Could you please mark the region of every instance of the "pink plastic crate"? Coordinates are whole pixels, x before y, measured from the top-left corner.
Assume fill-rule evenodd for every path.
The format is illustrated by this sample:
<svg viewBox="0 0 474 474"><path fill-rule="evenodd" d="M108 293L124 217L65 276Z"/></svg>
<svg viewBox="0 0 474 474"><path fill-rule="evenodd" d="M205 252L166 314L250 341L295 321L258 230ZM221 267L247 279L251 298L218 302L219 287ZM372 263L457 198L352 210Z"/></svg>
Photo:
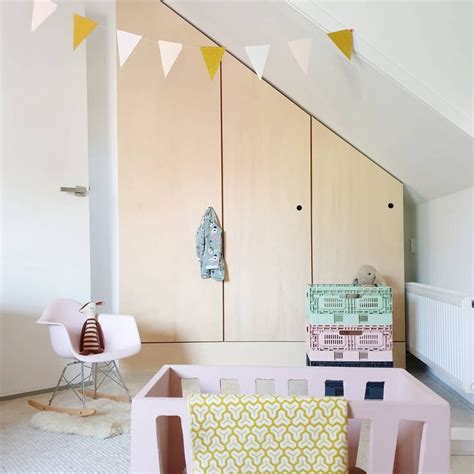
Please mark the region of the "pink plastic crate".
<svg viewBox="0 0 474 474"><path fill-rule="evenodd" d="M307 326L308 343L311 350L328 351L391 351L393 347L392 325L314 325L312 324Z"/></svg>
<svg viewBox="0 0 474 474"><path fill-rule="evenodd" d="M344 395L349 400L349 465L354 468L357 458L361 421L368 420L370 425L367 460L367 472L371 474L394 473L449 474L450 448L450 405L402 369L322 367L284 368L258 367L225 367L181 366L164 366L132 400L132 472L177 473L192 472L192 450L190 436L190 423L186 399L183 395L182 387L191 381L203 393L220 393L222 386L231 386L246 394L260 392L256 389L265 379L267 389L272 386L272 393L286 395L293 392L291 387L298 386L298 395L304 389L305 394L320 397L324 396L326 381L333 380L343 381ZM364 400L367 382L384 382L384 400Z"/></svg>

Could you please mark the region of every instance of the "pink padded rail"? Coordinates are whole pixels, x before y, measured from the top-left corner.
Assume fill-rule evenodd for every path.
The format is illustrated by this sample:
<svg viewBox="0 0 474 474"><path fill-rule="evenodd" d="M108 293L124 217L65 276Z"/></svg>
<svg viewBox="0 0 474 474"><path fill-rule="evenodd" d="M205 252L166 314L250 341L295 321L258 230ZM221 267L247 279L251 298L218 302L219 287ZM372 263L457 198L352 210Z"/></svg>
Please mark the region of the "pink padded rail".
<svg viewBox="0 0 474 474"><path fill-rule="evenodd" d="M349 401L349 466L356 466L361 420L368 420L370 424L367 465L367 472L371 474L396 473L448 474L450 454L450 405L402 369L322 367L286 368L258 367L226 367L180 366L164 366L134 398L132 404L132 472L182 473L185 468L192 473L192 452L190 440L190 424L186 399L182 395L182 379L192 379L198 383L202 393L220 393L222 380L235 382L241 393L255 393L257 381L268 380L275 394L286 395L295 381L305 388L307 394L313 396L325 396L325 380L342 380L344 385L344 395ZM384 382L384 400L364 400L367 382Z"/></svg>

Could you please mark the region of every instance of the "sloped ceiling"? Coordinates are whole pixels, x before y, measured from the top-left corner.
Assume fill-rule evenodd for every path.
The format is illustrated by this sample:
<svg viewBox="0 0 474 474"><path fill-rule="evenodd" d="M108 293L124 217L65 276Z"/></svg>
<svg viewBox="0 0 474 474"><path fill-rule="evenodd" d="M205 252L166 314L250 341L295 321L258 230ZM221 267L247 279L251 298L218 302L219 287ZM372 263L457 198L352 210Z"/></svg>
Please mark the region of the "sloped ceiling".
<svg viewBox="0 0 474 474"><path fill-rule="evenodd" d="M473 97L473 25L474 3L467 1L369 1L285 0L295 9L325 31L332 31L350 27L355 30L355 46L359 58L379 69L467 133L473 135L472 101Z"/></svg>
<svg viewBox="0 0 474 474"><path fill-rule="evenodd" d="M392 42L397 42L396 34L403 36L403 24L398 28L386 28L384 22L403 21L403 12L379 8L373 13L365 7L368 2L323 2L324 11L314 1L256 1L166 0L166 4L244 62L250 64L243 48L250 45L272 44L264 73L264 78L404 183L411 196L418 201L429 200L472 186L473 180L472 86L472 43L452 42L458 47L454 50L426 47L425 42L408 47L392 48L394 59L387 59ZM355 44L357 53L352 62L347 61L327 38L326 32L334 26L338 29L348 25L361 29L360 41ZM287 41L311 36L313 44L308 77L300 70L287 46ZM409 13L419 15L416 24L411 20L411 28L423 37L424 20L421 7ZM456 35L459 24L450 25L451 16L445 26L453 29L445 35ZM429 56L422 59L427 64L423 68L416 60L416 54ZM430 76L438 67L442 74L430 82ZM428 14L425 34L433 34ZM468 38L472 37L472 13L467 23L471 28ZM418 2L429 10L432 2ZM344 6L357 10L352 17ZM385 37L382 46L375 41L380 36ZM350 18L354 18L358 25L349 25ZM410 52L410 58L404 58L403 51ZM462 66L448 74L446 68L454 68ZM445 59L437 65L439 54ZM380 23L379 29L373 27L373 22ZM163 38L179 42L180 38ZM446 59L450 53L456 57ZM454 5L458 2L442 2Z"/></svg>

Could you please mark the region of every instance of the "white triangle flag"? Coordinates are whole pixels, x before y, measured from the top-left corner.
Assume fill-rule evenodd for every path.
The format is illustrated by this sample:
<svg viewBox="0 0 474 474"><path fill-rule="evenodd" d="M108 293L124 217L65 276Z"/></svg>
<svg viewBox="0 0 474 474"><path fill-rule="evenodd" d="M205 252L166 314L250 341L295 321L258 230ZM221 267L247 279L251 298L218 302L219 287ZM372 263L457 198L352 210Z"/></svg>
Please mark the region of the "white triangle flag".
<svg viewBox="0 0 474 474"><path fill-rule="evenodd" d="M32 32L36 30L56 9L58 5L50 0L34 0L32 17L31 28Z"/></svg>
<svg viewBox="0 0 474 474"><path fill-rule="evenodd" d="M259 79L263 78L262 77L270 46L270 45L262 45L258 46L248 46L244 48L252 64L253 68Z"/></svg>
<svg viewBox="0 0 474 474"><path fill-rule="evenodd" d="M142 36L136 34L121 30L117 30L117 38L118 48L120 67L124 65L130 55L138 44L142 37Z"/></svg>
<svg viewBox="0 0 474 474"><path fill-rule="evenodd" d="M305 38L301 39L290 41L288 43L289 48L296 60L299 65L305 74L308 74L310 57L312 44L312 38Z"/></svg>
<svg viewBox="0 0 474 474"><path fill-rule="evenodd" d="M180 43L170 42L162 40L158 40L159 45L162 65L164 76L166 77L174 64L182 49L183 45Z"/></svg>

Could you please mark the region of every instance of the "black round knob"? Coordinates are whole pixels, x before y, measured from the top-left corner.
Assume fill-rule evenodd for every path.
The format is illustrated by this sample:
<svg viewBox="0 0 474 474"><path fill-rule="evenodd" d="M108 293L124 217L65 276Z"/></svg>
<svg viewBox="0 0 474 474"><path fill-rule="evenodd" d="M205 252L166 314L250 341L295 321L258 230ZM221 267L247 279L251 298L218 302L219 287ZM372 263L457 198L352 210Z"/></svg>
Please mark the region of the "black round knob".
<svg viewBox="0 0 474 474"><path fill-rule="evenodd" d="M300 211L302 210L302 206L301 205L297 205L296 208L299 212Z"/></svg>
<svg viewBox="0 0 474 474"><path fill-rule="evenodd" d="M391 202L389 203L388 204L388 208L392 209L394 206L395 205Z"/></svg>

